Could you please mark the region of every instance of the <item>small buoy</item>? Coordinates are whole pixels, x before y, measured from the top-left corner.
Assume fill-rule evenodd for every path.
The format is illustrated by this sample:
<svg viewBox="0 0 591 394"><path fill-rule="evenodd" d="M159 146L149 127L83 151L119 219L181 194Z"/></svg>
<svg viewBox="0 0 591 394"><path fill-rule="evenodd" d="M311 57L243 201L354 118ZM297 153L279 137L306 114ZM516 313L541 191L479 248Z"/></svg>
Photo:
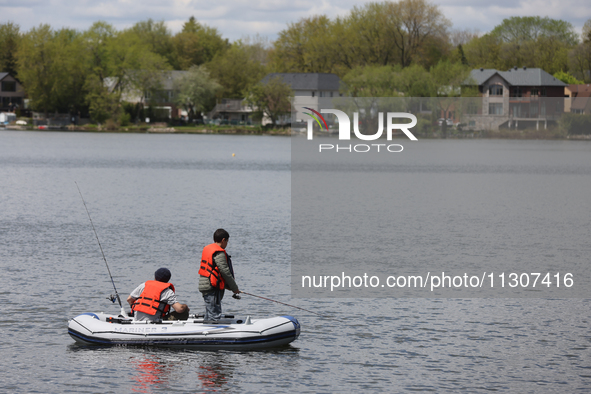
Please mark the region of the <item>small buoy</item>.
<svg viewBox="0 0 591 394"><path fill-rule="evenodd" d="M232 153L232 157L235 157L235 153Z"/></svg>

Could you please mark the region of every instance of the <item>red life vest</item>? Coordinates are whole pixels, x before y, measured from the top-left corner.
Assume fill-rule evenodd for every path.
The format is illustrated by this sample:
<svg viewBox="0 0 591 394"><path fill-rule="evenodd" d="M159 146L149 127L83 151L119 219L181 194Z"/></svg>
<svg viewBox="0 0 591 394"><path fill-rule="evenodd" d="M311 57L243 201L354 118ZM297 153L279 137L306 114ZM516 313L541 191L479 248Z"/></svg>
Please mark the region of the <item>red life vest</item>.
<svg viewBox="0 0 591 394"><path fill-rule="evenodd" d="M167 303L160 300L161 295L163 291L169 288L174 292L175 290L173 284L152 280L145 282L145 287L139 298L136 300L132 306L132 311L137 311L145 313L149 315L156 315L159 311L162 317L169 311L170 307Z"/></svg>
<svg viewBox="0 0 591 394"><path fill-rule="evenodd" d="M226 255L226 259L228 258L227 254L223 248L215 243L211 243L213 244L208 245L203 249L200 268L199 273L201 276L208 277L212 286L215 288L218 288L222 290L225 288L225 283L219 269L215 264L213 260L213 255L217 252L222 252Z"/></svg>

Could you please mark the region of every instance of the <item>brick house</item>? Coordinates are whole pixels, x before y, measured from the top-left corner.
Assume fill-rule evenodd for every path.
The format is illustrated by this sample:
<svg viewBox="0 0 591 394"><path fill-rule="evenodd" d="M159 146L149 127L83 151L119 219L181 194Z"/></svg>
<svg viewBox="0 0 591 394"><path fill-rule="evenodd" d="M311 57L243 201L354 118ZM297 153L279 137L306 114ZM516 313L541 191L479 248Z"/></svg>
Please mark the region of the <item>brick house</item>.
<svg viewBox="0 0 591 394"><path fill-rule="evenodd" d="M566 84L539 68L514 68L507 71L500 71L493 69L476 69L471 71L470 78L470 84L476 84L481 98L478 108L474 108L471 114L466 116L469 127L479 129L497 129L501 127L516 128L522 126L534 126L538 129L541 123L546 128L548 123L557 121L564 111L564 97Z"/></svg>
<svg viewBox="0 0 591 394"><path fill-rule="evenodd" d="M572 84L565 87L565 97L569 97L571 99L565 99L565 112L568 112L580 114L591 114L591 86L588 84L580 85L576 85Z"/></svg>

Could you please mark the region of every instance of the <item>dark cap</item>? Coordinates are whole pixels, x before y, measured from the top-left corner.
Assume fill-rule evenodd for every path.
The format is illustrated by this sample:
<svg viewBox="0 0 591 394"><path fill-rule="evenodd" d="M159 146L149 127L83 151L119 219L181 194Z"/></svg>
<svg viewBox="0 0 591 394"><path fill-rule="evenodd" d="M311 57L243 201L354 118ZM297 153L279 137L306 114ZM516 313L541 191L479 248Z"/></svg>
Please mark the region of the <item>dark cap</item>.
<svg viewBox="0 0 591 394"><path fill-rule="evenodd" d="M170 280L171 276L171 271L166 268L159 268L155 273L155 280L158 281L166 283Z"/></svg>

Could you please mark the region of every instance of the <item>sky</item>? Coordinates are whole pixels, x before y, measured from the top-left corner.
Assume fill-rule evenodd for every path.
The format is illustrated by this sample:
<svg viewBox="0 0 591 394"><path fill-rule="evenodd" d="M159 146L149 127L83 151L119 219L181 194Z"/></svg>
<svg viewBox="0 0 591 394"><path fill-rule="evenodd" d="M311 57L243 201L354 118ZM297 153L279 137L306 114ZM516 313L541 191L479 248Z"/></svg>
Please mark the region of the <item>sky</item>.
<svg viewBox="0 0 591 394"><path fill-rule="evenodd" d="M331 18L347 15L354 6L361 6L369 1L362 0L217 0L65 0L0 0L0 23L13 22L19 25L23 32L41 24L47 24L56 29L64 27L85 30L98 20L106 21L119 30L130 27L136 22L149 19L164 21L173 33L179 32L190 16L194 16L199 22L218 29L222 36L232 41L257 34L272 41L288 24L313 15L326 15ZM571 22L579 34L586 20L591 19L591 0L431 0L453 24L453 29L477 31L483 33L490 31L505 18L513 16L546 16Z"/></svg>

